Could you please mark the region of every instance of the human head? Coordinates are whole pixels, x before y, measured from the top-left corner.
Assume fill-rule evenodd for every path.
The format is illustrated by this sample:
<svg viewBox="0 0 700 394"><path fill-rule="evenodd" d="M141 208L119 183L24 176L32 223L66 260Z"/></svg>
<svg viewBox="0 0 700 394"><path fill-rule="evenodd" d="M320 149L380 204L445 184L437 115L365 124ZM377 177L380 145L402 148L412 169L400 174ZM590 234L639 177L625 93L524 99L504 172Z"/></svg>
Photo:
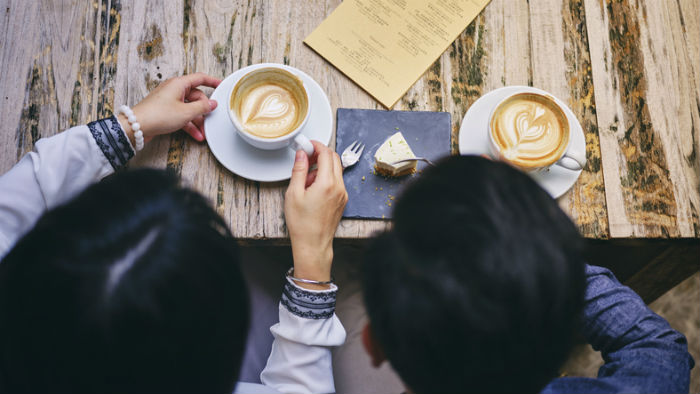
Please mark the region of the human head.
<svg viewBox="0 0 700 394"><path fill-rule="evenodd" d="M249 320L247 290L239 267L236 242L223 221L200 194L179 186L176 176L165 171L144 169L117 173L90 187L69 202L46 213L29 233L20 240L0 264L0 392L233 392L244 349Z"/></svg>
<svg viewBox="0 0 700 394"><path fill-rule="evenodd" d="M363 285L369 321L365 334L365 343L376 365L386 358L412 392L538 392L554 377L570 350L572 335L582 308L585 283L580 237L576 228L551 197L528 176L505 164L474 156L449 157L426 172L406 189L395 206L393 228L370 242L363 266Z"/></svg>

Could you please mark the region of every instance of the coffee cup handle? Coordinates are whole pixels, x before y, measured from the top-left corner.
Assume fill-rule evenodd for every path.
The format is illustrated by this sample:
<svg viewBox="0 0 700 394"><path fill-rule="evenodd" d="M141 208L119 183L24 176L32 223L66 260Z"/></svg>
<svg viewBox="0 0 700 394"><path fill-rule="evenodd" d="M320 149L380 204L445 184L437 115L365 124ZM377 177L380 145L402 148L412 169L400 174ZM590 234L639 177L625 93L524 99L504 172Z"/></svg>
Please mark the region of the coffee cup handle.
<svg viewBox="0 0 700 394"><path fill-rule="evenodd" d="M573 151L567 151L564 155L556 164L567 169L574 171L578 171L583 169L586 163L585 153Z"/></svg>
<svg viewBox="0 0 700 394"><path fill-rule="evenodd" d="M290 146L294 151L303 150L310 158L314 153L314 148L310 141L306 136L302 134L298 134L294 139L292 144Z"/></svg>

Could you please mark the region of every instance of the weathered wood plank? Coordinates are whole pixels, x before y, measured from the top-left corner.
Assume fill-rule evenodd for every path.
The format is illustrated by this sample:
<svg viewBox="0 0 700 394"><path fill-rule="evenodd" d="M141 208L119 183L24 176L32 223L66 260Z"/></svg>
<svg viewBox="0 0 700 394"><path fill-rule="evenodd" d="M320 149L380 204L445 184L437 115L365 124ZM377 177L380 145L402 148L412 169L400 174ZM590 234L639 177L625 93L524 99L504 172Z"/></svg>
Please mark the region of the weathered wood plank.
<svg viewBox="0 0 700 394"><path fill-rule="evenodd" d="M124 93L125 91L122 86L116 85L115 80L117 69L117 54L119 49L121 18L121 3L113 0L102 0L93 4L100 18L96 30L95 40L97 49L94 54L95 68L95 84L93 88L95 107L93 119L111 116L114 111L115 92ZM137 101L129 104L133 106Z"/></svg>
<svg viewBox="0 0 700 394"><path fill-rule="evenodd" d="M698 235L698 178L697 153L698 124L691 121L697 117L697 100L689 100L689 94L697 96L693 75L682 56L671 55L669 51L686 54L685 44L673 39L673 31L679 29L682 24L678 17L664 19L672 5L666 2L642 2L639 6L630 2L602 2L586 0L585 7L590 46L600 140L611 237L673 237ZM688 106L694 101L694 108Z"/></svg>
<svg viewBox="0 0 700 394"><path fill-rule="evenodd" d="M684 18L677 6L669 6L663 7L661 2L646 0L635 7L638 20L646 22L640 24L640 32L639 39L647 85L646 97L648 105L650 121L654 128L654 134L660 141L667 170L666 174L673 188L676 209L675 218L678 231L682 237L690 237L700 235L698 220L700 209L700 170L697 143L700 139L700 103L697 99L700 87L692 68L693 60L698 67L698 59L690 57L692 42L696 45L700 38L697 34L689 36L683 32ZM700 13L700 7L696 1L691 14Z"/></svg>
<svg viewBox="0 0 700 394"><path fill-rule="evenodd" d="M608 23L604 8L598 8L594 0L586 0L585 5L587 26L593 78L595 89L595 100L599 107L596 114L598 120L601 155L606 191L606 199L608 210L608 219L611 236L616 237L632 236L632 226L625 213L625 202L622 191L613 179L619 178L620 166L616 158L621 154L617 141L618 126L614 124L620 121L622 109L619 91L613 90L613 75L607 71L613 68L610 41L605 27Z"/></svg>
<svg viewBox="0 0 700 394"><path fill-rule="evenodd" d="M579 178L570 191L560 199L565 211L569 212L583 235L587 237L601 239L610 237L610 233L607 220L608 212L602 168L595 99L587 30L582 0L567 0L562 5L561 14L563 18L563 53L565 61L565 77L568 93L565 99L581 124L585 138L587 163Z"/></svg>
<svg viewBox="0 0 700 394"><path fill-rule="evenodd" d="M312 51L303 45L303 40L322 19L325 16L312 5L308 3L304 6L283 0L269 0L262 3L261 18L266 21L285 20L285 23L264 23L262 31L261 49L263 59L268 62L289 64L306 72L316 79L323 75L312 72L318 70L319 58L310 56ZM275 237L286 236L286 228L283 211L284 195L288 182L260 184L260 204L264 233L266 237ZM324 2L320 1L316 4L323 6Z"/></svg>
<svg viewBox="0 0 700 394"><path fill-rule="evenodd" d="M488 75L486 59L488 59L488 52L495 52L499 50L490 48L485 45L497 43L498 41L487 42L485 32L487 31L485 15L497 15L501 9L502 4L497 1L489 4L453 43L448 50L449 64L445 64L445 69L451 73L446 76L446 84L449 89L450 96L445 102L445 107L450 110L452 121L452 151L455 155L458 151L458 135L462 119L471 105L481 96L496 87L484 86L484 77ZM493 71L496 75L500 73ZM496 30L495 34L499 34Z"/></svg>
<svg viewBox="0 0 700 394"><path fill-rule="evenodd" d="M104 77L102 85L97 77L114 65L109 60L98 56L98 51L108 47L113 41L106 37L114 23L109 23L109 16L116 14L115 8L101 2L73 4L53 2L30 7L10 4L3 8L8 15L16 11L20 14L7 17L22 24L18 26L6 25L13 30L8 36L19 34L12 43L17 43L12 47L8 46L2 61L2 69L23 70L30 66L25 81L14 73L3 73L7 80L2 82L2 86L25 82L24 101L17 100L3 107L3 111L11 118L16 115L17 104L21 103L21 115L18 123L3 122L3 127L16 126L15 133L3 132L3 147L7 149L12 146L16 147L16 154L2 157L18 159L25 153L33 148L34 143L40 138L50 136L73 125L84 123L96 117L96 103L112 100L95 97L96 86L104 85L99 94L109 91L109 77ZM33 52L31 60L26 56ZM102 62L96 67L98 58ZM14 136L14 143L9 139Z"/></svg>
<svg viewBox="0 0 700 394"><path fill-rule="evenodd" d="M101 62L116 61L117 64L113 88L102 86L102 95L107 98L104 104L110 114L113 109L112 105L126 104L131 106L137 103L162 81L171 77L181 75L184 70L184 54L182 42L183 26L183 0L160 0L145 2L123 2L120 12L115 15L121 22L118 31L114 31L109 37L118 40L118 50L101 53ZM142 166L165 167L167 159L171 136L160 136L153 139L144 149L135 156L130 165L136 167ZM102 72L101 75L109 75L109 72Z"/></svg>
<svg viewBox="0 0 700 394"><path fill-rule="evenodd" d="M690 60L690 66L693 72L693 78L695 82L695 92L697 102L700 102L700 9L700 3L695 0L677 0L678 10L678 14L680 25L680 30L684 39L688 56ZM700 152L700 139L696 139L696 144Z"/></svg>
<svg viewBox="0 0 700 394"><path fill-rule="evenodd" d="M69 126L84 124L96 119L97 109L97 99L102 93L99 77L102 70L100 63L100 53L102 49L101 36L111 29L104 30L105 24L100 22L108 15L116 13L116 9L106 6L99 2L90 3L85 20L81 22L74 22L82 26L82 31L80 35L80 47L78 72L74 77L74 84L72 94L70 119Z"/></svg>
<svg viewBox="0 0 700 394"><path fill-rule="evenodd" d="M39 4L35 2L27 4L20 0L3 0L0 4L0 11L3 15L0 19L0 32L3 38L0 42L0 69L5 71L0 74L0 120L0 173L4 173L12 167L27 149L26 145L23 140L28 134L31 140L32 131L38 137L38 123L29 124L25 121L21 123L23 112L26 118L32 101L30 97L35 59L41 54L39 50L40 24ZM38 109L35 105L32 110L34 117L38 116Z"/></svg>
<svg viewBox="0 0 700 394"><path fill-rule="evenodd" d="M261 2L247 2L242 0L231 2L218 2L195 0L186 0L184 4L183 21L184 28L183 45L186 58L185 72L194 72L201 71L223 79L236 70L251 64L263 62L260 45L263 26ZM234 236L242 238L261 238L266 236L263 228L262 207L260 203L260 184L234 175L218 163L209 150L207 145L194 142L191 138L181 134L172 138L169 165L178 168L184 180L211 199L217 210L229 224ZM229 105L225 101L218 105Z"/></svg>

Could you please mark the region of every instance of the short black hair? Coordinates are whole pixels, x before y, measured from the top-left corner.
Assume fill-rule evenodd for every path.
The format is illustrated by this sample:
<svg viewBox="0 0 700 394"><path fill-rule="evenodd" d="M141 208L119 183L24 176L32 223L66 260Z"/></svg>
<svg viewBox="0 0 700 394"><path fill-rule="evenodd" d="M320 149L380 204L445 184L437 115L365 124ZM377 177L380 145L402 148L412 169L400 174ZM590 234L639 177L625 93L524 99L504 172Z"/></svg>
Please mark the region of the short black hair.
<svg viewBox="0 0 700 394"><path fill-rule="evenodd" d="M244 350L249 320L248 292L239 266L237 244L223 220L200 194L180 186L176 175L162 170L142 169L115 174L91 186L71 201L46 213L0 262L0 392L233 392Z"/></svg>
<svg viewBox="0 0 700 394"><path fill-rule="evenodd" d="M362 270L364 295L372 334L378 340L387 358L408 387L417 393L440 392L539 392L557 373L569 352L583 304L585 280L581 238L575 226L552 198L527 175L505 164L474 156L449 157L423 174L396 200L393 229L377 237L369 244Z"/></svg>

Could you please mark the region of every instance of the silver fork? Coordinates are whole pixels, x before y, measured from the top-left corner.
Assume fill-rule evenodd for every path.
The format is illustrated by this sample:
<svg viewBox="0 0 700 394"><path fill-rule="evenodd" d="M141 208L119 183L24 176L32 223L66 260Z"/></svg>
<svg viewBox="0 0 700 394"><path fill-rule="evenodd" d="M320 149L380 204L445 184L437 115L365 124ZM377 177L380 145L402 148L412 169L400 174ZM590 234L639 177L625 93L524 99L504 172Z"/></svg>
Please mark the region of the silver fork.
<svg viewBox="0 0 700 394"><path fill-rule="evenodd" d="M341 159L343 170L357 163L364 150L365 146L366 145L357 140L345 149L341 155Z"/></svg>
<svg viewBox="0 0 700 394"><path fill-rule="evenodd" d="M413 157L415 158L406 159L394 162L394 163L391 164L394 165L410 161L422 161L432 166L436 166L435 165L433 162L426 158L420 157Z"/></svg>

